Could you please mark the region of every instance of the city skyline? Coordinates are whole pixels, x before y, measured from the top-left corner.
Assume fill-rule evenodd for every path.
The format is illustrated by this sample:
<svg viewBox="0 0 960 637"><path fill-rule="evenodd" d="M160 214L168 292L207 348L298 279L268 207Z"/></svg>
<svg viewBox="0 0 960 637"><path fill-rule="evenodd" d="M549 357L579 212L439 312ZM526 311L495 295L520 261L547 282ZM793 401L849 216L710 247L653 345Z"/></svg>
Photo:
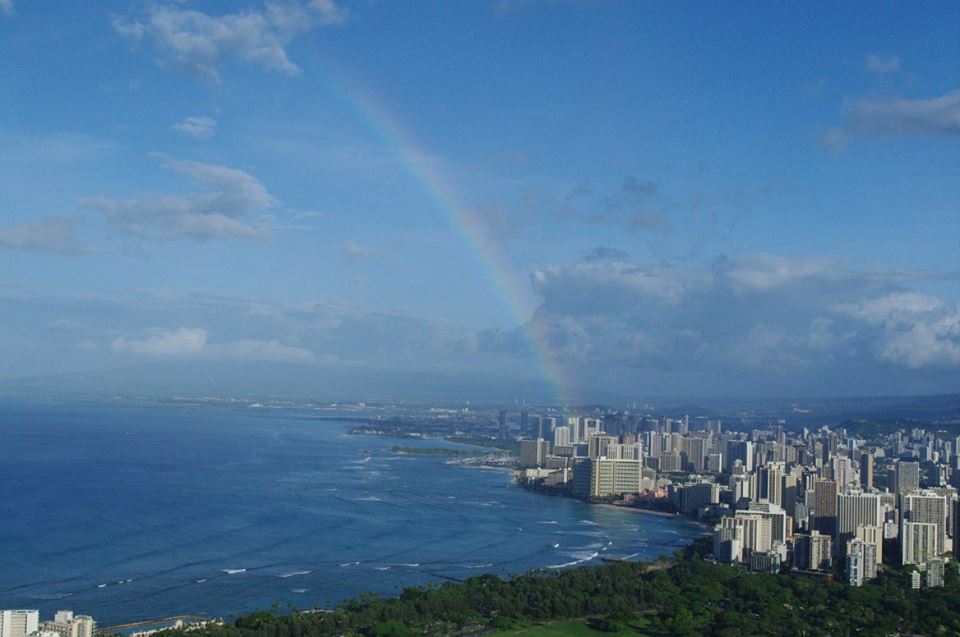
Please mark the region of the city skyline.
<svg viewBox="0 0 960 637"><path fill-rule="evenodd" d="M201 367L229 391L229 367L256 385L282 366L290 376L344 375L373 388L392 373L508 380L533 382L542 400L561 404L617 396L842 396L955 392L960 378L960 42L955 4L861 6L818 4L798 6L535 2L392 4L324 0L280 2L94 2L53 8L26 0L0 1L0 77L9 90L0 123L0 348L0 379L135 368L146 378L166 378L173 392L185 369Z"/></svg>

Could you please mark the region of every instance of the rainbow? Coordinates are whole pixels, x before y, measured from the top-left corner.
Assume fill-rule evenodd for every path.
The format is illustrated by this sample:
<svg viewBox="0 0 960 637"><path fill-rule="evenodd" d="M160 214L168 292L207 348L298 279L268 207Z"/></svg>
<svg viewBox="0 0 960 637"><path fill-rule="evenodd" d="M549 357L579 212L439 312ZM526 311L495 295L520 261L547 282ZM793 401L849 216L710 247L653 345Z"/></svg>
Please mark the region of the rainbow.
<svg viewBox="0 0 960 637"><path fill-rule="evenodd" d="M463 241L478 263L488 276L492 288L517 324L541 377L547 384L553 404L561 406L574 401L572 390L574 385L567 376L548 345L546 336L528 319L523 294L511 276L503 258L486 239L482 228L471 218L453 186L431 163L411 133L407 131L389 109L372 92L356 83L348 82L346 73L339 69L336 73L327 73L327 83L353 116L370 132L383 147L400 159L403 167L451 228Z"/></svg>

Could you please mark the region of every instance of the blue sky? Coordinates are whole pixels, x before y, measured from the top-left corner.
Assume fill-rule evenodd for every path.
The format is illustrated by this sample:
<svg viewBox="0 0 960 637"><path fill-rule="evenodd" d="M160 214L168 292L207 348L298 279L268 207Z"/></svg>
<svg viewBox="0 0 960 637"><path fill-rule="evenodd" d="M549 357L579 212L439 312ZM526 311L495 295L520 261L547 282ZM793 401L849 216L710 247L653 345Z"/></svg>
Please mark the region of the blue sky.
<svg viewBox="0 0 960 637"><path fill-rule="evenodd" d="M0 378L140 366L226 362L256 370L261 363L285 363L305 370L421 371L554 379L562 396L583 399L601 391L628 396L875 394L957 391L960 384L960 8L956 3L837 3L350 2L335 0L56 3L42 0L0 0L0 254Z"/></svg>

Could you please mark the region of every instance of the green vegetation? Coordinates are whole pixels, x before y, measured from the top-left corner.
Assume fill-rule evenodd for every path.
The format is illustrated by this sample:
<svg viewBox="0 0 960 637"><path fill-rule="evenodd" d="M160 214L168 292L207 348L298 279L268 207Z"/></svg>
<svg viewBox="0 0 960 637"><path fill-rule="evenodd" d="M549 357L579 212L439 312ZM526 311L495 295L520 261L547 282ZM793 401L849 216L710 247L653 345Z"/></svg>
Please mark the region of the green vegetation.
<svg viewBox="0 0 960 637"><path fill-rule="evenodd" d="M447 441L461 444L498 449L515 453L519 453L519 442L512 439L504 440L480 436L453 435L443 437Z"/></svg>
<svg viewBox="0 0 960 637"><path fill-rule="evenodd" d="M911 591L905 572L886 574L878 582L858 588L795 576L753 574L700 559L693 548L673 562L648 563L620 562L563 571L536 571L504 580L488 574L459 583L446 583L424 588L408 588L391 600L368 594L344 603L332 611L283 614L260 612L238 618L230 623L190 630L189 637L315 637L351 635L403 637L409 635L463 635L497 631L505 635L647 635L651 637L715 635L721 637L742 637L752 635L789 635L876 636L896 634L960 635L960 578L953 567L948 569L944 588Z"/></svg>
<svg viewBox="0 0 960 637"><path fill-rule="evenodd" d="M398 446L393 446L390 451L395 454L410 455L435 456L476 456L485 455L490 452L483 450L466 450L447 448L426 448Z"/></svg>
<svg viewBox="0 0 960 637"><path fill-rule="evenodd" d="M635 620L629 624L623 623L618 626L608 623L604 620L567 620L546 624L541 624L494 633L499 637L615 637L619 635L629 636L636 635L642 635L647 622L640 620Z"/></svg>

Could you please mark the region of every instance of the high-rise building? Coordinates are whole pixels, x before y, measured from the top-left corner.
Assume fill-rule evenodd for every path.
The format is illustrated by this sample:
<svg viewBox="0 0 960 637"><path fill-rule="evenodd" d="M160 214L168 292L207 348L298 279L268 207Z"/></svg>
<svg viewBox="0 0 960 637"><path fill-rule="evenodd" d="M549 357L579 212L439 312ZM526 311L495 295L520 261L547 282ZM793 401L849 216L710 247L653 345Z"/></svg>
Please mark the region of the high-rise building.
<svg viewBox="0 0 960 637"><path fill-rule="evenodd" d="M798 535L795 539L795 561L797 566L802 569L818 570L823 569L829 569L832 565L832 544L830 536L824 535L814 530L808 535Z"/></svg>
<svg viewBox="0 0 960 637"><path fill-rule="evenodd" d="M96 629L96 625L92 617L84 615L74 615L73 611L65 610L59 610L56 613L53 621L40 622L40 631L44 633L52 633L60 637L94 637Z"/></svg>
<svg viewBox="0 0 960 637"><path fill-rule="evenodd" d="M601 497L640 492L643 488L643 460L635 460L599 458L591 458L577 463L574 470L573 490L575 494L581 497Z"/></svg>
<svg viewBox="0 0 960 637"><path fill-rule="evenodd" d="M771 550L770 537L770 519L758 514L738 512L735 517L722 517L720 528L721 533L724 537L731 533L735 533L742 538L742 553L731 561L748 562L751 553L755 551L763 552ZM723 529L740 528L739 532L728 531L724 534Z"/></svg>
<svg viewBox="0 0 960 637"><path fill-rule="evenodd" d="M853 539L845 544L847 582L853 586L860 586L866 581L874 579L877 573L876 546L858 539Z"/></svg>
<svg viewBox="0 0 960 637"><path fill-rule="evenodd" d="M509 436L509 431L507 419L507 412L504 410L500 410L498 416L499 431L499 435L500 439L507 439Z"/></svg>
<svg viewBox="0 0 960 637"><path fill-rule="evenodd" d="M685 465L687 469L699 473L703 472L705 468L706 442L704 438L697 436L689 436L682 440L681 447Z"/></svg>
<svg viewBox="0 0 960 637"><path fill-rule="evenodd" d="M743 465L748 472L752 471L754 467L754 446L752 441L739 441L736 440L728 442L726 456L731 466L736 460L740 460Z"/></svg>
<svg viewBox="0 0 960 637"><path fill-rule="evenodd" d="M921 564L939 555L938 548L939 530L937 524L902 521L900 529L901 561L902 565Z"/></svg>
<svg viewBox="0 0 960 637"><path fill-rule="evenodd" d="M521 440L519 462L522 467L540 467L544 465L550 450L550 443L542 439L536 439L534 440Z"/></svg>
<svg viewBox="0 0 960 637"><path fill-rule="evenodd" d="M871 544L875 547L875 554L877 566L881 566L883 562L883 547L884 535L882 526L859 526L856 531L855 538L865 542Z"/></svg>
<svg viewBox="0 0 960 637"><path fill-rule="evenodd" d="M598 458L607 455L607 448L611 445L617 444L618 438L614 436L602 435L593 435L587 440L588 444L588 457L593 458Z"/></svg>
<svg viewBox="0 0 960 637"><path fill-rule="evenodd" d="M39 618L39 610L15 610L4 610L0 611L0 637L24 637L38 630Z"/></svg>
<svg viewBox="0 0 960 637"><path fill-rule="evenodd" d="M874 480L873 476L874 470L874 456L870 453L863 453L860 457L860 465L859 469L860 473L860 483L862 488L866 490L874 489Z"/></svg>
<svg viewBox="0 0 960 637"><path fill-rule="evenodd" d="M953 511L952 529L953 545L953 551L955 558L960 559L960 499L958 499L953 501L952 505ZM958 444L960 444L960 438L958 438Z"/></svg>
<svg viewBox="0 0 960 637"><path fill-rule="evenodd" d="M833 478L838 484L839 491L842 492L853 486L855 475L853 471L853 466L850 458L843 456L834 456L831 461L833 474Z"/></svg>
<svg viewBox="0 0 960 637"><path fill-rule="evenodd" d="M682 470L681 455L676 452L664 452L659 456L658 469L664 473L670 473L679 472Z"/></svg>
<svg viewBox="0 0 960 637"><path fill-rule="evenodd" d="M783 479L785 468L783 463L777 462L768 464L758 469L758 477L757 484L759 493L757 500L764 501L781 506L783 502L783 496L782 492L783 484Z"/></svg>
<svg viewBox="0 0 960 637"><path fill-rule="evenodd" d="M784 545L792 531L792 525L788 521L789 519L784 510L778 505L766 502L751 502L748 510L746 514L755 514L760 515L770 520L770 545L774 546L778 544ZM740 515L745 514L745 511L737 511L734 515Z"/></svg>
<svg viewBox="0 0 960 637"><path fill-rule="evenodd" d="M826 535L834 535L837 527L837 507L838 483L833 480L821 480L814 481L814 495L812 528Z"/></svg>
<svg viewBox="0 0 960 637"><path fill-rule="evenodd" d="M925 576L926 584L927 588L942 587L944 583L945 560L942 558L935 558L930 560L926 563Z"/></svg>
<svg viewBox="0 0 960 637"><path fill-rule="evenodd" d="M689 515L696 513L700 507L719 503L719 485L712 482L703 482L683 485L680 495L680 507L681 511Z"/></svg>
<svg viewBox="0 0 960 637"><path fill-rule="evenodd" d="M900 494L908 493L919 489L919 463L915 462L899 461L895 464L894 471L890 474L892 478L891 491Z"/></svg>
<svg viewBox="0 0 960 637"><path fill-rule="evenodd" d="M935 547L935 555L938 555L945 550L946 543L947 519L947 499L931 491L925 491L918 493L911 493L900 496L900 510L901 520L907 522L936 524L937 528L937 539Z"/></svg>
<svg viewBox="0 0 960 637"><path fill-rule="evenodd" d="M879 495L872 494L856 493L845 494L841 493L838 497L837 510L837 526L835 538L838 549L846 547L846 542L856 536L857 528L862 526L879 527L883 525L883 518L881 504Z"/></svg>

